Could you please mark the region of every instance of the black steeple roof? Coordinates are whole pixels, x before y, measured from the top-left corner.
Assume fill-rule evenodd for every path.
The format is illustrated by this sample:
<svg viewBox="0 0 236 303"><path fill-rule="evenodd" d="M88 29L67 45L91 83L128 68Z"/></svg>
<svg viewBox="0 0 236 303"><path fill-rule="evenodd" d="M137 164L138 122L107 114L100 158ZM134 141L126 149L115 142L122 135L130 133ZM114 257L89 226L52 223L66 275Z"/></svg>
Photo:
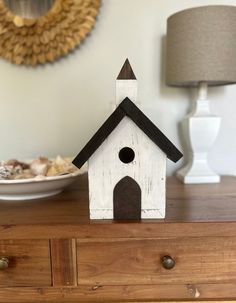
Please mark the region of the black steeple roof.
<svg viewBox="0 0 236 303"><path fill-rule="evenodd" d="M121 69L117 78L117 80L136 80L136 76L135 75L128 59L127 58Z"/></svg>

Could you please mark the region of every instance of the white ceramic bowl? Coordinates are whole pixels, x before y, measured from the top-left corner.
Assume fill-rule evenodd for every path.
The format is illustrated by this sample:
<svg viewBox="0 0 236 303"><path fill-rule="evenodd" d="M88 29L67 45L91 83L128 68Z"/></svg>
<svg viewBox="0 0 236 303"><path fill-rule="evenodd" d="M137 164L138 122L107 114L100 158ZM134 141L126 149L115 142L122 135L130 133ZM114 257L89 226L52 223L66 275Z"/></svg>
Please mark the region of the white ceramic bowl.
<svg viewBox="0 0 236 303"><path fill-rule="evenodd" d="M25 200L42 198L52 196L57 194L61 192L68 186L74 182L79 175L83 173L82 169L78 171L59 176L45 177L27 179L11 180L0 180L0 200Z"/></svg>

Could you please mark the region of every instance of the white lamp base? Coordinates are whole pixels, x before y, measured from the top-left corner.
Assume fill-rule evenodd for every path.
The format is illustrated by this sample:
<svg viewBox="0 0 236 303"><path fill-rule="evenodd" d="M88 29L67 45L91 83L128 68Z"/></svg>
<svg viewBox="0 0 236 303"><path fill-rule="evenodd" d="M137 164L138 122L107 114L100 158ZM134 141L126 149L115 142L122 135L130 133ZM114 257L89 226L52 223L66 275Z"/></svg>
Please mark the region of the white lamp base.
<svg viewBox="0 0 236 303"><path fill-rule="evenodd" d="M188 145L188 157L189 162L182 168L177 172L177 177L182 181L187 184L210 183L220 183L220 176L213 171L209 166L208 161L208 152L215 140L217 136L220 126L221 118L216 116L211 115L209 111L209 102L206 97L207 91L207 87L205 83L201 83L199 89L199 97L196 102L196 106L193 112L188 115L183 121L183 127L185 138L189 138Z"/></svg>
<svg viewBox="0 0 236 303"><path fill-rule="evenodd" d="M197 165L196 164L194 168L189 165L181 169L177 172L177 176L183 183L188 184L194 184L213 183L219 183L220 181L220 176L218 175L208 167L204 166L201 164Z"/></svg>

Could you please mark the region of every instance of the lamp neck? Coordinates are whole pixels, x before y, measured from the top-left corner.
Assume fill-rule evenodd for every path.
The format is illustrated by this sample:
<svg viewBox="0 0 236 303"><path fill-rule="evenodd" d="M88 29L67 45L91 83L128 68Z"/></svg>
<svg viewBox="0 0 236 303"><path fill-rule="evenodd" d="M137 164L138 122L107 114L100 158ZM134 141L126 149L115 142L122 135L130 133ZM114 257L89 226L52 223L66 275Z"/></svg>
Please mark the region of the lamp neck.
<svg viewBox="0 0 236 303"><path fill-rule="evenodd" d="M198 100L205 100L207 99L208 89L207 82L200 82L198 88Z"/></svg>
<svg viewBox="0 0 236 303"><path fill-rule="evenodd" d="M209 102L207 98L208 91L208 87L207 82L200 82L198 88L198 98L197 98L195 107L194 112L194 116L203 116L208 115L210 114L209 107Z"/></svg>

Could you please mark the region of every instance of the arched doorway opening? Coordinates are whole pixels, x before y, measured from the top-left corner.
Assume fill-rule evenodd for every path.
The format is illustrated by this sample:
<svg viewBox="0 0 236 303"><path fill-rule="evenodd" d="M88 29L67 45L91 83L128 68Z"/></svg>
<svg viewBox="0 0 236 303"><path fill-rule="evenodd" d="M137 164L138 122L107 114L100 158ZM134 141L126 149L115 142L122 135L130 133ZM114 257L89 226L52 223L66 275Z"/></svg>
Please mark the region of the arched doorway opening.
<svg viewBox="0 0 236 303"><path fill-rule="evenodd" d="M141 191L140 187L136 181L130 177L126 176L117 183L114 189L113 196L113 202L114 220L140 220L141 218Z"/></svg>

